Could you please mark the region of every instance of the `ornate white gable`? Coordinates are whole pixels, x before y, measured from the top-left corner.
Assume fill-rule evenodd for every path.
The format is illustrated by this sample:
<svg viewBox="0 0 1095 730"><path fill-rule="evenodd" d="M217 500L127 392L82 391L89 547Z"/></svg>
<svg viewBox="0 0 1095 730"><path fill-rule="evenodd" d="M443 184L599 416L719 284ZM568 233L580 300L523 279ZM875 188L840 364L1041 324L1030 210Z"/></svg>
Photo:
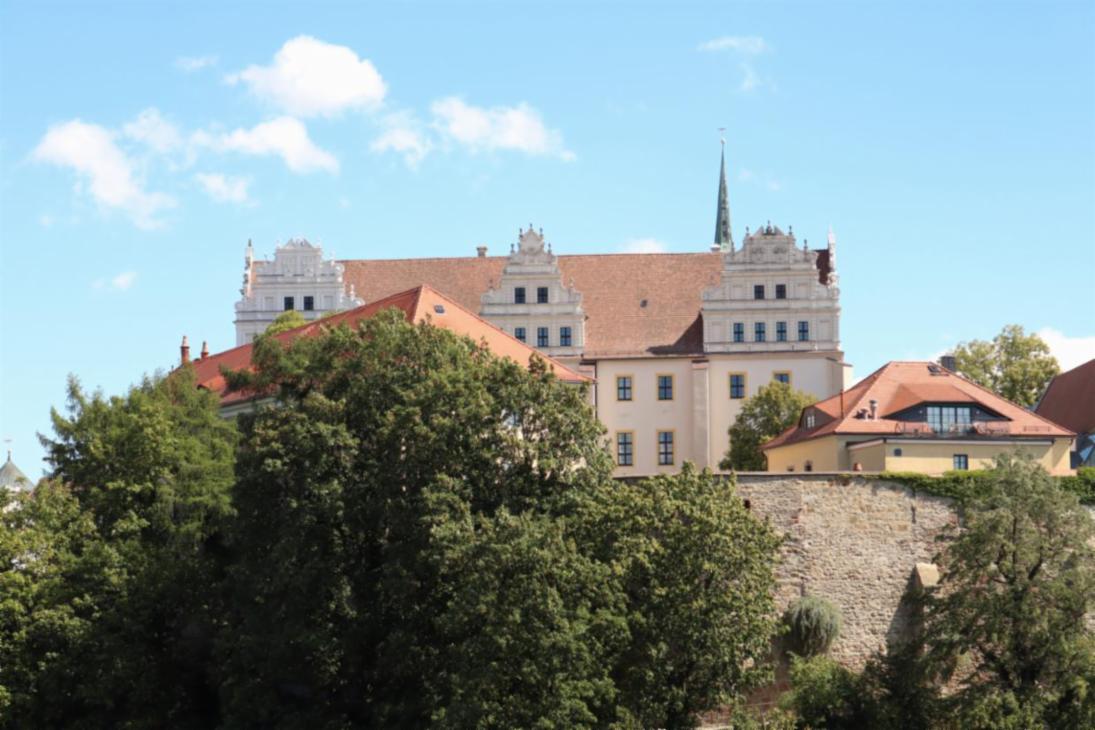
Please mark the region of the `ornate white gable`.
<svg viewBox="0 0 1095 730"><path fill-rule="evenodd" d="M276 248L273 261L256 261L250 240L247 246L241 298L235 305L237 345L248 343L286 309L297 309L307 320L316 319L329 312L353 308L364 303L355 293L352 286L347 292L343 277L343 266L333 260L324 260L322 248L302 239L293 239Z"/></svg>
<svg viewBox="0 0 1095 730"><path fill-rule="evenodd" d="M754 233L747 232L740 249L730 249L723 254L723 270L720 283L703 291L703 309L705 350L712 352L822 350L839 350L839 290L835 273L831 268L835 258L835 237L831 232L828 249L820 251L810 250L805 240L800 248L791 229L787 233L769 223ZM826 256L827 262L819 268L819 256Z"/></svg>
<svg viewBox="0 0 1095 730"><path fill-rule="evenodd" d="M577 356L581 353L584 342L584 312L581 306L581 294L574 289L573 282L564 283L556 258L541 231L535 231L530 223L528 230L519 229L518 245L513 246L499 281L482 294L480 315L514 336L521 336L522 330L527 343L555 357ZM548 345L542 345L540 337L546 331ZM570 339L569 345L565 341L567 331Z"/></svg>

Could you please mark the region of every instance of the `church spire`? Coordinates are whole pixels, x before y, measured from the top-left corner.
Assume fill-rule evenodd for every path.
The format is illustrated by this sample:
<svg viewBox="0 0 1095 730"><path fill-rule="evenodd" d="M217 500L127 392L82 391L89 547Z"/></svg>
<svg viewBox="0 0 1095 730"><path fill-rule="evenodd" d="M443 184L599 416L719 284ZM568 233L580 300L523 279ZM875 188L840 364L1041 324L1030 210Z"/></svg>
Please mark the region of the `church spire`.
<svg viewBox="0 0 1095 730"><path fill-rule="evenodd" d="M729 248L733 250L733 242L731 230L731 224L726 177L725 156L725 139L721 138L722 152L720 162L720 175L717 216L714 243L723 249Z"/></svg>

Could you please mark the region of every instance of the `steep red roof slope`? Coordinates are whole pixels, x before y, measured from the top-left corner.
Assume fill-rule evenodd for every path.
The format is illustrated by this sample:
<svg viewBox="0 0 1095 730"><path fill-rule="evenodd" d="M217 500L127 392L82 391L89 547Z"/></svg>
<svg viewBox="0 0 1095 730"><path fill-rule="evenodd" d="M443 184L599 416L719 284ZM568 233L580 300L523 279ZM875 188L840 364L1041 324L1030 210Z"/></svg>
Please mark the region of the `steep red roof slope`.
<svg viewBox="0 0 1095 730"><path fill-rule="evenodd" d="M930 362L889 362L844 392L804 409L804 413L815 411L814 428L796 425L763 445L762 450L835 434L870 435L876 436L921 433L930 433L925 424L897 420L890 417L920 403L973 403L999 414L1008 420L993 423L991 434L999 436L1024 437L1067 437L1075 434L1050 420L1033 413L958 375ZM877 417L873 419L859 416L873 400L877 401L876 408Z"/></svg>
<svg viewBox="0 0 1095 730"><path fill-rule="evenodd" d="M519 341L467 309L457 302L426 285L421 285L383 298L357 308L275 335L277 339L285 342L304 336L316 336L326 327L344 324L351 326L384 310L394 308L401 310L408 321L416 324L426 322L485 343L494 354L511 359L526 367L534 354L539 355L560 379L567 382L585 382L589 379L555 360L539 353L533 348ZM220 393L222 406L252 397L244 392L226 393L227 385L220 369L238 370L251 367L252 345L246 344L193 362L199 386Z"/></svg>
<svg viewBox="0 0 1095 730"><path fill-rule="evenodd" d="M1037 413L1078 433L1090 433L1095 431L1095 358L1081 365L1057 376L1051 381L1045 393L1036 408Z"/></svg>
<svg viewBox="0 0 1095 730"><path fill-rule="evenodd" d="M717 252L692 253L563 255L557 257L564 285L572 284L582 295L582 305L587 316L584 353L586 357L647 354L694 354L702 352L702 290L720 282L723 256ZM340 262L345 268L345 281L355 287L357 294L368 301L425 283L450 296L472 312L479 312L482 294L499 283L508 257L460 257L382 260L348 260ZM818 260L819 278L828 277L828 251L820 251Z"/></svg>

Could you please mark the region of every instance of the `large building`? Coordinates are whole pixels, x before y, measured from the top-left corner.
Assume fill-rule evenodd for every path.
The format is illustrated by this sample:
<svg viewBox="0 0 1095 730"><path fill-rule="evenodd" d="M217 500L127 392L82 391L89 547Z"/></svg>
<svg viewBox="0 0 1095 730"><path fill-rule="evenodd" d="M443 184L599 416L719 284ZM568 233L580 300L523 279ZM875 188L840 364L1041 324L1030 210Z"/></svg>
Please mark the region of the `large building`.
<svg viewBox="0 0 1095 730"><path fill-rule="evenodd" d="M1036 413L1076 432L1077 436L1072 458L1074 467L1095 467L1095 358L1053 378L1035 409Z"/></svg>
<svg viewBox="0 0 1095 730"><path fill-rule="evenodd" d="M1069 457L1074 433L1011 402L937 364L926 362L890 362L846 391L803 409L797 424L763 446L770 471L908 471L939 475L946 471L989 468L1000 453L1025 453L1053 474L1071 474Z"/></svg>
<svg viewBox="0 0 1095 730"><path fill-rule="evenodd" d="M371 303L425 283L518 339L593 379L595 411L609 432L620 475L643 475L675 471L685 459L714 469L728 448L728 430L745 399L773 380L782 380L822 400L840 391L850 377L840 346L840 304L835 262L835 237L830 231L825 248L812 249L793 234L769 223L744 235L739 247L732 238L725 163L721 163L714 246L693 253L558 255L540 230L522 229L506 255L489 257L487 246L477 247L475 257L322 261L308 242L292 241L275 252L274 266L258 267L249 246L243 298L237 306L237 341L245 343L286 308L303 308L317 315L339 307L339 295ZM319 270L331 276L317 279Z"/></svg>

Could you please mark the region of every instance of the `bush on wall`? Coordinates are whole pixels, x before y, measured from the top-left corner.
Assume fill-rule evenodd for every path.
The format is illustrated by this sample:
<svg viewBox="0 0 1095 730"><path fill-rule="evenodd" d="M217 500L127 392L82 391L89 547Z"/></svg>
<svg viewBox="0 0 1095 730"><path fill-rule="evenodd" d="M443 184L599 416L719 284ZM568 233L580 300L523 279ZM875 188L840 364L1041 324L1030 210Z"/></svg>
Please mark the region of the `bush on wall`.
<svg viewBox="0 0 1095 730"><path fill-rule="evenodd" d="M804 596L789 607L784 616L784 621L788 628L787 643L789 650L800 657L809 657L825 654L839 635L842 621L839 609L830 602L822 598L811 596Z"/></svg>

